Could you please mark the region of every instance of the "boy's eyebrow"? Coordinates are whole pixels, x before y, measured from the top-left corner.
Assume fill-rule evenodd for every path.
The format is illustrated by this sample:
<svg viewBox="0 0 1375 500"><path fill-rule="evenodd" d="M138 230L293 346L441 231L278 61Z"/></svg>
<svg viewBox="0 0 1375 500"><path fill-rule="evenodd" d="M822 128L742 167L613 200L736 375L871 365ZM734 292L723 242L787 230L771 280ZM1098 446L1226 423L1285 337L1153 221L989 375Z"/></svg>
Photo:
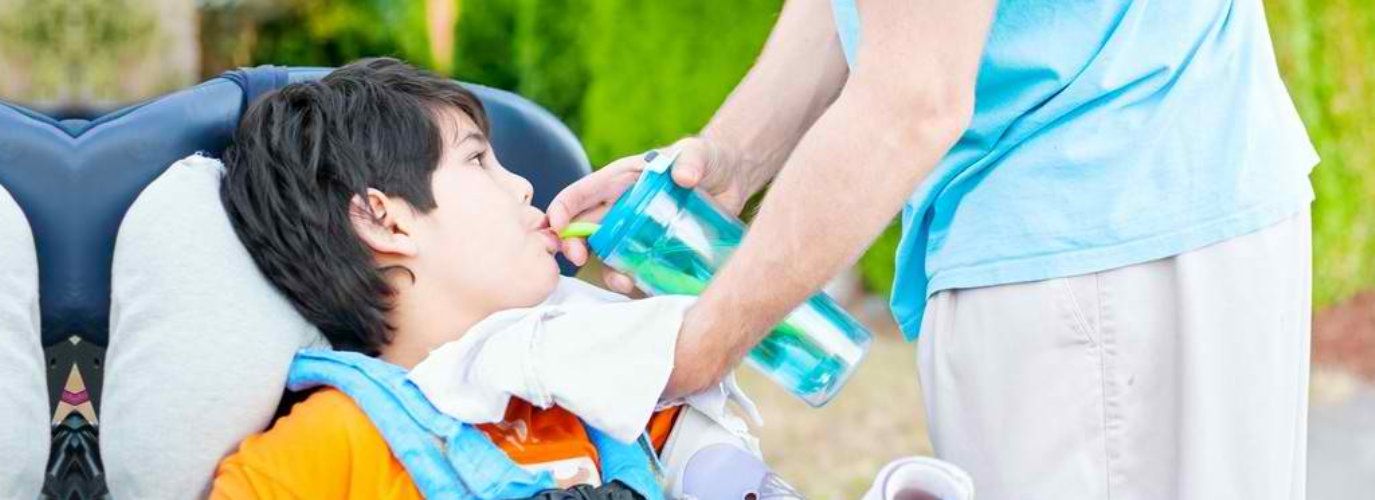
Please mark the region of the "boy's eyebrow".
<svg viewBox="0 0 1375 500"><path fill-rule="evenodd" d="M474 140L485 143L488 142L486 137L481 131L469 131L460 138L455 144L455 146L461 145L470 140Z"/></svg>

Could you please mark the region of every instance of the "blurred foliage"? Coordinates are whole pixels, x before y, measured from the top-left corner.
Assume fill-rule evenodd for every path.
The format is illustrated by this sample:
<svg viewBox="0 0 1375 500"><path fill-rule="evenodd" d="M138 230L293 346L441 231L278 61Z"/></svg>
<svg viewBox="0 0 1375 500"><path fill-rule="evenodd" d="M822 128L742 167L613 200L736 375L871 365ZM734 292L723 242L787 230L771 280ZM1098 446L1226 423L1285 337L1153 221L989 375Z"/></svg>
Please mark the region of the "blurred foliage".
<svg viewBox="0 0 1375 500"><path fill-rule="evenodd" d="M257 29L251 58L258 64L269 64L304 66L336 66L359 58L371 56L391 56L401 58L423 67L434 67L428 44L424 1L358 0L288 0L280 3L282 12L267 18Z"/></svg>
<svg viewBox="0 0 1375 500"><path fill-rule="evenodd" d="M516 32L517 17L522 12L520 0L487 1L483 0L469 0L461 3L456 40L455 76L465 81L516 91L518 91L523 69L516 62L516 48L518 36Z"/></svg>
<svg viewBox="0 0 1375 500"><path fill-rule="evenodd" d="M782 2L778 0L739 0L726 10L711 2L648 2L640 0L570 0L562 2L531 0L470 1L463 2L458 25L458 44L455 76L466 81L514 90L550 109L580 135L594 165L601 165L617 157L659 146L699 130L749 67L763 43ZM702 26L717 26L719 32L696 29Z"/></svg>
<svg viewBox="0 0 1375 500"><path fill-rule="evenodd" d="M1375 285L1375 4L1368 0L1270 0L1265 3L1283 76L1323 161L1311 176L1318 197L1313 206L1314 249L1314 296L1316 305L1331 304Z"/></svg>
<svg viewBox="0 0 1375 500"><path fill-rule="evenodd" d="M115 95L121 60L148 51L157 22L147 5L131 0L68 0L57 2L46 0L11 0L0 3L0 61L4 67L27 75L26 88L19 97L27 101L66 102L110 99L120 97Z"/></svg>
<svg viewBox="0 0 1375 500"><path fill-rule="evenodd" d="M539 0L518 0L519 8L516 19L514 59L521 78L515 91L545 106L571 126L576 132L582 128L582 105L591 78L585 56L587 11L596 0L567 0L555 3ZM465 61L461 54L458 61Z"/></svg>
<svg viewBox="0 0 1375 500"><path fill-rule="evenodd" d="M591 77L583 103L582 139L594 164L602 164L615 158L663 145L699 130L749 68L761 48L782 4L781 0L733 0L726 9L718 2L651 2L631 0L594 1L583 32L588 36L585 54Z"/></svg>
<svg viewBox="0 0 1375 500"><path fill-rule="evenodd" d="M455 76L465 81L511 90L539 103L560 118L576 132L580 129L582 104L589 78L583 55L585 19L591 0L569 0L558 2L531 0L470 1L462 3L459 16L455 69Z"/></svg>
<svg viewBox="0 0 1375 500"><path fill-rule="evenodd" d="M857 264L865 288L886 297L891 294L896 268L895 256L901 239L901 227L900 220L895 219L874 242L865 254L861 256Z"/></svg>
<svg viewBox="0 0 1375 500"><path fill-rule="evenodd" d="M461 80L512 90L536 101L562 118L581 138L594 166L664 144L699 130L747 70L761 48L783 0L742 0L655 2L644 0L467 0L460 3L453 74ZM1375 284L1375 147L1375 42L1375 5L1366 0L1268 0L1266 4L1277 54L1288 86L1324 160L1312 177L1319 196L1314 206L1315 298L1319 305L1329 304ZM284 14L262 25L254 53L254 61L299 65L338 65L365 55L396 55L425 66L432 66L425 40L423 1L389 2L382 0L287 0ZM895 222L858 263L868 288L886 294L891 286L899 229Z"/></svg>

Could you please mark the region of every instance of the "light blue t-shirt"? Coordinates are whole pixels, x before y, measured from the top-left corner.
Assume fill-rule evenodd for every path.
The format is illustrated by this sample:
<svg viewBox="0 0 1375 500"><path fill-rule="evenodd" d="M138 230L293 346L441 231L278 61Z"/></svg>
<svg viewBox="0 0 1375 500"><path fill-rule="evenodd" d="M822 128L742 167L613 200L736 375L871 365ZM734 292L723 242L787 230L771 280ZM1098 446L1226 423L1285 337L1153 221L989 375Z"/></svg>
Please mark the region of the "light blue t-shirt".
<svg viewBox="0 0 1375 500"><path fill-rule="evenodd" d="M1303 210L1314 198L1307 176L1318 159L1278 72L1260 0L1168 0L1149 2L1118 0L1002 0L988 37L977 82L975 112L969 129L912 196L904 210L892 302L895 319L910 340L918 334L927 297L940 290L1025 282L1103 271L1175 255L1261 229ZM833 0L838 32L851 65L858 49L860 19L853 0Z"/></svg>

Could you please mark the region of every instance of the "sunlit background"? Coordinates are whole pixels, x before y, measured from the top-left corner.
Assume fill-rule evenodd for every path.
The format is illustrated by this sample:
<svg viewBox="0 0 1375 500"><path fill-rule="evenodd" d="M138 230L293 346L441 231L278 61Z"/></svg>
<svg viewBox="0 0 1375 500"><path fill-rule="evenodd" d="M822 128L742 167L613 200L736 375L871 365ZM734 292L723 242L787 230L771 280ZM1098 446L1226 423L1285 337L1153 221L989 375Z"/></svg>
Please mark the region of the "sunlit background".
<svg viewBox="0 0 1375 500"><path fill-rule="evenodd" d="M112 109L182 88L236 67L256 65L336 66L363 56L392 55L463 81L510 89L550 109L579 136L594 166L696 133L752 63L780 9L783 0L63 0L0 0L0 98L52 113ZM1367 0L1267 0L1269 20L1284 76L1323 161L1312 177L1319 196L1314 208L1315 328L1310 490L1313 499L1367 498L1375 482L1375 374L1375 102L1375 4ZM880 338L857 377L831 406L813 411L749 372L744 380L763 408L768 423L758 430L772 465L814 499L858 498L882 463L901 455L930 453L915 371L914 346L899 341L884 305L893 269L896 228L884 235L853 270L830 288L876 331Z"/></svg>

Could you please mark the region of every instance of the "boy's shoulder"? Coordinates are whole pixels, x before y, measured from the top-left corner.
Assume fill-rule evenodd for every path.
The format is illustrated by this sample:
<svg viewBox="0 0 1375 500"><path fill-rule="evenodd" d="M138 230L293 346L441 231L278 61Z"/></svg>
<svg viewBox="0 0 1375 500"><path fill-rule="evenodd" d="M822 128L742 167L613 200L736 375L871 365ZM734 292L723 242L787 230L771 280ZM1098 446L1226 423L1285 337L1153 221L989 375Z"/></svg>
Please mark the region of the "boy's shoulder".
<svg viewBox="0 0 1375 500"><path fill-rule="evenodd" d="M374 425L366 413L346 394L338 389L326 387L317 390L291 408L287 415L277 420L261 437L273 437L287 445L303 444L330 449L337 455L346 454L358 457L378 456L390 458L389 448L381 433Z"/></svg>
<svg viewBox="0 0 1375 500"><path fill-rule="evenodd" d="M359 406L338 389L326 388L318 390L291 408L290 413L279 419L266 431L245 440L236 452L221 463L216 483L216 490L233 491L252 489L267 483L295 493L310 492L305 497L348 497L352 492L368 497L377 492L408 493L395 498L420 498L403 467L392 455L386 441ZM267 481L254 481L251 476L267 476Z"/></svg>
<svg viewBox="0 0 1375 500"><path fill-rule="evenodd" d="M240 448L240 454L257 451L268 452L305 447L331 457L366 455L371 451L380 450L385 456L389 456L386 443L379 431L374 427L366 413L346 394L334 388L321 388L292 406L288 414L276 420L268 430L245 440Z"/></svg>
<svg viewBox="0 0 1375 500"><path fill-rule="evenodd" d="M334 427L334 431L343 430L359 424L371 425L366 413L347 395L338 389L326 387L315 391L304 400L295 404L286 416L276 422L271 428L275 429L280 425L291 420L310 421L311 427L322 428Z"/></svg>

